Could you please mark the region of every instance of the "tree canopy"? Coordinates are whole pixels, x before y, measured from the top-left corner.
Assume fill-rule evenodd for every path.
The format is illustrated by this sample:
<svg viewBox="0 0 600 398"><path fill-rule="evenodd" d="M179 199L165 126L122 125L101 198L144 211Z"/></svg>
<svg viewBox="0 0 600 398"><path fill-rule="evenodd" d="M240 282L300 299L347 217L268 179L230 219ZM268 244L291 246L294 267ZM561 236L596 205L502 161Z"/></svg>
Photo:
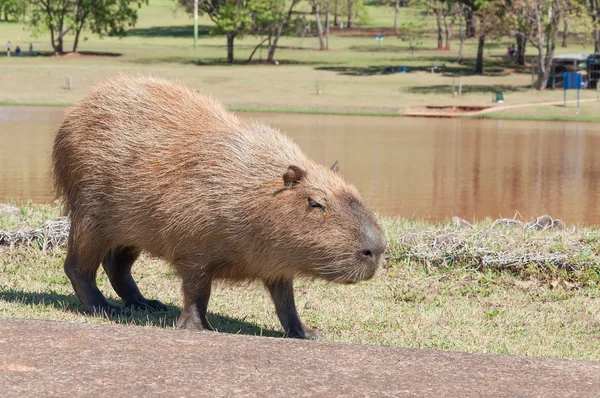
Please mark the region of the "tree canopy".
<svg viewBox="0 0 600 398"><path fill-rule="evenodd" d="M34 35L49 32L51 37L51 44L56 53L64 53L64 38L72 33L75 37L73 48L73 52L77 51L80 35L86 28L97 35L115 35L120 36L124 35L128 26L134 26L137 20L137 9L148 2L148 0L29 0L27 10L27 22Z"/></svg>

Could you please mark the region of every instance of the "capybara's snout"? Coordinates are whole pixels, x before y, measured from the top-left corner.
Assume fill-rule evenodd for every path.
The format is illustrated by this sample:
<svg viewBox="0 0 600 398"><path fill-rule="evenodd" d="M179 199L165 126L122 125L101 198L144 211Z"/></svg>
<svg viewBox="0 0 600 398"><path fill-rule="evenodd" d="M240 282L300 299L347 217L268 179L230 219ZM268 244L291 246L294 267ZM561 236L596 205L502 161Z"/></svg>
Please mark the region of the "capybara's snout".
<svg viewBox="0 0 600 398"><path fill-rule="evenodd" d="M364 243L358 254L360 261L373 268L376 269L381 265L387 245L386 239L378 225L370 225L365 228L364 235Z"/></svg>
<svg viewBox="0 0 600 398"><path fill-rule="evenodd" d="M371 279L379 268L383 265L385 258L385 252L387 248L387 241L379 225L375 222L363 226L361 242L358 249L355 254L355 260L339 281L346 284L352 284Z"/></svg>

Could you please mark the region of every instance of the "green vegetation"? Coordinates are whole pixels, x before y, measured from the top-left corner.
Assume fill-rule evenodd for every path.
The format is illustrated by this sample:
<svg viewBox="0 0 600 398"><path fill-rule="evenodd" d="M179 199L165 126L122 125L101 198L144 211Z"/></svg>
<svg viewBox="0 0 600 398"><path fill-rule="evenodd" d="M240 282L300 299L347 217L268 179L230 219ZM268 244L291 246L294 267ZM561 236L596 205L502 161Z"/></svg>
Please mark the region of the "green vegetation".
<svg viewBox="0 0 600 398"><path fill-rule="evenodd" d="M514 109L507 111L502 111L484 114L475 117L477 118L513 120L535 120L558 121L598 122L600 122L600 106L596 103L582 103L579 109L576 104L570 103L567 106L559 105Z"/></svg>
<svg viewBox="0 0 600 398"><path fill-rule="evenodd" d="M373 280L355 285L341 286L318 280L301 280L295 285L298 308L307 324L323 329L328 340L460 351L510 354L600 360L600 313L598 256L600 252L600 234L597 229L583 228L534 232L518 228L494 227L489 220L476 225L474 230L461 230L447 224L431 225L384 218L383 223L390 246L388 264ZM0 316L6 318L26 318L148 325L156 327L173 327L182 305L179 282L173 271L161 261L144 254L134 268L134 275L144 293L149 297L160 299L172 308L171 312L159 313L136 312L131 318L107 318L91 316L83 312L62 269L65 249L59 248L41 250L33 246L0 247ZM231 286L225 283L218 283L211 298L209 320L214 328L222 332L272 336L283 336L267 292L258 284ZM58 208L50 206L24 205L17 217L0 216L0 230L37 227L58 216ZM475 249L491 253L538 252L547 255L548 263L532 261L517 267L500 267L473 263ZM454 254L459 246L464 248L462 257L425 257L423 253L434 253L441 245ZM99 287L114 303L119 301L101 270L99 276ZM567 263L552 261L566 253Z"/></svg>
<svg viewBox="0 0 600 398"><path fill-rule="evenodd" d="M465 40L463 63L457 63L458 40L455 33L452 51L438 50L434 15L425 16L423 8L400 8L399 26L418 19L425 21L425 34L412 59L409 44L393 35L394 7L368 4L364 7L370 17L352 30L332 28L329 40L329 51L318 51L320 41L314 36L281 36L275 58L280 65L263 64L268 57L268 47L255 51L253 64L227 64L226 37L209 35L214 25L206 15L199 18L200 32L197 50L193 48L193 22L189 15L173 0L150 0L149 5L138 10L138 23L122 38L107 36L100 38L82 32L79 54L53 56L49 36L32 37L24 25L17 23L0 23L0 36L12 41L13 49L19 44L25 54L31 42L38 56L5 57L5 53L0 53L0 70L6 78L0 88L0 104L74 104L85 96L92 85L119 73L143 73L180 81L220 99L233 109L287 111L353 114L401 114L406 108L430 105L495 105L492 101L492 92L502 89L506 105L562 100L562 90L540 92L532 88L531 68L507 62L503 55L513 38L487 39L484 52L485 66L483 75L473 75L478 44L477 37ZM261 41L261 37L249 33L235 40L236 60L246 60ZM557 53L591 52L591 43L581 43L574 32L568 48L556 48ZM409 73L386 73L387 67L407 66ZM463 96L455 98L451 93L462 77ZM445 66L445 73L429 73L432 65ZM582 98L596 98L596 93L591 90L583 90ZM67 35L64 44L67 48L72 47L74 36ZM73 89L66 90L66 75L72 76ZM383 34L380 51L374 36L379 33ZM298 11L310 11L307 3L300 3ZM534 108L528 108L529 117L535 118ZM588 105L600 113L599 103Z"/></svg>

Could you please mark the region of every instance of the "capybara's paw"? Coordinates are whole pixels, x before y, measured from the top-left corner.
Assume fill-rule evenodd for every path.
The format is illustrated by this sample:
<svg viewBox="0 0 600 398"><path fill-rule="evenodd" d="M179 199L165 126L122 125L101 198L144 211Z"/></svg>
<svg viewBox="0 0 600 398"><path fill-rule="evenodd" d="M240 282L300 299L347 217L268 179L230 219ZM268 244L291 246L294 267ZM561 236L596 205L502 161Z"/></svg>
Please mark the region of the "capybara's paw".
<svg viewBox="0 0 600 398"><path fill-rule="evenodd" d="M177 322L176 328L181 329L185 329L190 330L201 331L208 330L204 326L202 320L195 314L187 312L183 312Z"/></svg>
<svg viewBox="0 0 600 398"><path fill-rule="evenodd" d="M322 332L317 329L312 328L304 327L305 338L315 340L319 340L324 338L324 336Z"/></svg>
<svg viewBox="0 0 600 398"><path fill-rule="evenodd" d="M131 307L136 310L151 311L151 312L156 311L164 311L162 312L170 311L170 308L158 300L151 300L143 298L138 300L133 301L129 301L125 303L126 307Z"/></svg>
<svg viewBox="0 0 600 398"><path fill-rule="evenodd" d="M100 304L102 305L91 306L88 311L100 316L111 317L118 316L127 317L131 316L131 312L125 308L121 306L109 304L110 303Z"/></svg>
<svg viewBox="0 0 600 398"><path fill-rule="evenodd" d="M304 326L301 330L291 330L288 332L286 337L293 338L305 339L318 340L323 338L323 333L316 329L310 328Z"/></svg>

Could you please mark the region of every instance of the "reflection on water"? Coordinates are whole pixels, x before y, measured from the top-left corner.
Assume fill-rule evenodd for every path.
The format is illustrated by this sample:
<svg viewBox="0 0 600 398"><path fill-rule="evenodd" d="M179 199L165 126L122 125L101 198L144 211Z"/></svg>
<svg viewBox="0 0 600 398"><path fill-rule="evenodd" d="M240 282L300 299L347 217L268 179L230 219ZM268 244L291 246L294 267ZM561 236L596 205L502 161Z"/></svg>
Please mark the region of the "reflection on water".
<svg viewBox="0 0 600 398"><path fill-rule="evenodd" d="M600 186L600 130L596 125L555 122L494 121L312 115L257 114L242 114L241 116L268 122L290 135L315 160L328 166L339 160L341 173L358 187L367 203L382 214L437 221L455 215L471 220L489 217L511 217L518 211L524 218L547 213L571 223L600 224L600 212L597 199ZM64 109L0 107L0 201L9 198L42 202L52 201L49 159L53 135Z"/></svg>

